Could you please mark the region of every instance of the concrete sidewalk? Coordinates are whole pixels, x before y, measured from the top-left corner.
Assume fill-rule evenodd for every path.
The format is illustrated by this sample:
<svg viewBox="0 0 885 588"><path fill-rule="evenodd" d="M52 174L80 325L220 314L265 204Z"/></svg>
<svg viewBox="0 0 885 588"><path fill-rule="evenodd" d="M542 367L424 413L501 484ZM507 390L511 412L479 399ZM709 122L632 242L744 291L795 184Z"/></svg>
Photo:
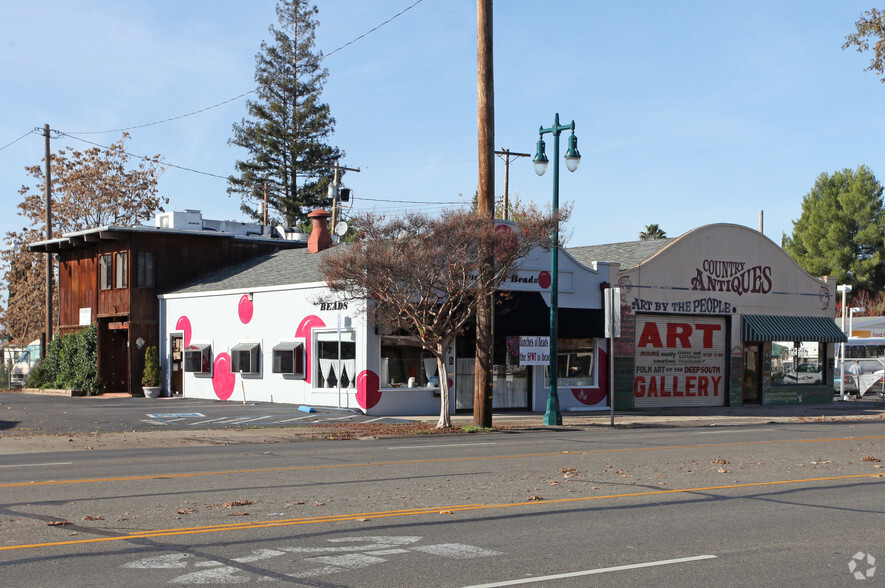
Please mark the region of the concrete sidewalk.
<svg viewBox="0 0 885 588"><path fill-rule="evenodd" d="M655 426L660 427L732 425L774 422L794 422L864 420L885 420L885 402L874 395L867 395L862 399L842 401L836 399L832 404L818 405L803 405L773 406L750 405L738 407L697 407L642 409L627 411L614 411L614 426ZM613 418L609 409L598 411L562 412L562 426L610 426ZM543 427L543 414L523 412L493 412L493 426ZM455 426L471 425L473 420L472 414L456 414L451 418ZM419 417L400 417L412 421L436 423L438 416L428 416Z"/></svg>

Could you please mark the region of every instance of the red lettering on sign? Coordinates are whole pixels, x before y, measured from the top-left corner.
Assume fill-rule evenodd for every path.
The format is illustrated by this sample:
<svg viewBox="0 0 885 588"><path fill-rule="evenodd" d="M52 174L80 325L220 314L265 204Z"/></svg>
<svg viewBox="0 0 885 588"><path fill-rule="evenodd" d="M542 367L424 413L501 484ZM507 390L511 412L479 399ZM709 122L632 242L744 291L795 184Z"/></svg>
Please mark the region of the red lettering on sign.
<svg viewBox="0 0 885 588"><path fill-rule="evenodd" d="M662 349L663 345L656 323L652 322L647 322L644 327L637 346L641 348L642 347L650 346Z"/></svg>
<svg viewBox="0 0 885 588"><path fill-rule="evenodd" d="M721 325L717 324L696 324L695 327L703 332L703 348L708 349L713 347L713 332L721 329Z"/></svg>
<svg viewBox="0 0 885 588"><path fill-rule="evenodd" d="M637 376L634 380L634 397L644 397L646 392L645 383L645 378L641 376Z"/></svg>
<svg viewBox="0 0 885 588"><path fill-rule="evenodd" d="M681 348L691 348L690 337L692 333L692 328L690 324L682 323L667 323L667 348L676 348L678 340L681 344Z"/></svg>

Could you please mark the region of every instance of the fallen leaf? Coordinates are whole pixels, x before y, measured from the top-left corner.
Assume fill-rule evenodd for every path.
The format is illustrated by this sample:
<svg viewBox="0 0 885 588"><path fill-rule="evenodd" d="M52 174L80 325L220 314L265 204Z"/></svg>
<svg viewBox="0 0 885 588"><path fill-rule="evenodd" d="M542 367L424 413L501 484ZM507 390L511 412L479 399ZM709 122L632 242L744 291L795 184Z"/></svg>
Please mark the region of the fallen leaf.
<svg viewBox="0 0 885 588"><path fill-rule="evenodd" d="M324 506L325 504L325 502L322 502L316 501L313 503L317 506Z"/></svg>
<svg viewBox="0 0 885 588"><path fill-rule="evenodd" d="M83 519L81 520L88 521L103 520L103 516L95 516L90 515L83 517Z"/></svg>
<svg viewBox="0 0 885 588"><path fill-rule="evenodd" d="M861 461L872 462L880 462L881 460L872 456L866 456L861 459Z"/></svg>
<svg viewBox="0 0 885 588"><path fill-rule="evenodd" d="M534 495L529 497L525 500L532 501L539 501L544 500L541 496L537 495Z"/></svg>
<svg viewBox="0 0 885 588"><path fill-rule="evenodd" d="M716 458L718 459L712 461L712 463L720 465L724 465L729 463L729 461L724 459L725 458Z"/></svg>
<svg viewBox="0 0 885 588"><path fill-rule="evenodd" d="M70 521L64 520L62 521L51 521L47 523L47 526L63 526L71 524Z"/></svg>
<svg viewBox="0 0 885 588"><path fill-rule="evenodd" d="M718 473L730 473L730 471L726 469L722 468L720 468L719 470L718 468Z"/></svg>
<svg viewBox="0 0 885 588"><path fill-rule="evenodd" d="M438 514L448 515L452 514L451 511L440 511L440 513Z"/></svg>
<svg viewBox="0 0 885 588"><path fill-rule="evenodd" d="M237 512L233 513L229 513L225 516L245 516L249 514L248 512Z"/></svg>
<svg viewBox="0 0 885 588"><path fill-rule="evenodd" d="M177 514L190 514L194 512L194 508L185 508L177 511L176 510Z"/></svg>

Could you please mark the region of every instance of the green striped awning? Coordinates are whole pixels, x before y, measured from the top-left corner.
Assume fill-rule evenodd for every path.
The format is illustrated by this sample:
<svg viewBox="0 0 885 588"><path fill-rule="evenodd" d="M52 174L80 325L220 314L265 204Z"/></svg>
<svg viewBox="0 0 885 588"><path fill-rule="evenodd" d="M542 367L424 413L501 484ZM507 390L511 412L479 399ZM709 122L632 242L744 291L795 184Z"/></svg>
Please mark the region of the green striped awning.
<svg viewBox="0 0 885 588"><path fill-rule="evenodd" d="M847 341L847 336L835 323L832 318L822 317L793 316L755 315L742 315L742 341L802 341L835 343Z"/></svg>

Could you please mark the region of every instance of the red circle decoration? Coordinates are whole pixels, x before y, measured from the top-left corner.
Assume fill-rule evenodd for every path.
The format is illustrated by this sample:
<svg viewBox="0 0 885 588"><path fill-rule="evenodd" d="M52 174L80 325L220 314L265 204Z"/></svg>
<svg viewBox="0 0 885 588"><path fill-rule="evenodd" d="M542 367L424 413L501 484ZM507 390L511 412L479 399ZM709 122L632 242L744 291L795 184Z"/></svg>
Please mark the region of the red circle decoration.
<svg viewBox="0 0 885 588"><path fill-rule="evenodd" d="M184 335L184 346L185 348L189 346L191 341L191 337L192 331L191 324L187 316L181 316L177 321L175 326L176 330L183 331Z"/></svg>
<svg viewBox="0 0 885 588"><path fill-rule="evenodd" d="M356 399L360 407L366 410L373 408L380 400L382 394L380 391L380 379L377 373L370 370L363 370L357 377L357 390Z"/></svg>
<svg viewBox="0 0 885 588"><path fill-rule="evenodd" d="M253 307L253 303L248 294L244 294L239 300L238 309L238 315L241 323L246 324L250 322L252 318L254 309Z"/></svg>
<svg viewBox="0 0 885 588"><path fill-rule="evenodd" d="M216 356L213 365L213 373L212 380L213 388L217 397L222 400L228 400L233 393L236 379L235 375L231 370L231 358L228 353L222 352Z"/></svg>
<svg viewBox="0 0 885 588"><path fill-rule="evenodd" d="M543 271L538 274L538 284L542 289L546 289L550 287L552 282L550 272L546 271Z"/></svg>
<svg viewBox="0 0 885 588"><path fill-rule="evenodd" d="M595 388L573 388L571 391L578 401L585 405L595 405L604 401L607 397L607 392L605 389Z"/></svg>
<svg viewBox="0 0 885 588"><path fill-rule="evenodd" d="M326 326L323 320L319 317L315 315L309 315L303 319L297 328L295 334L296 337L305 338L305 359L306 363L305 370L305 382L311 383L311 357L312 353L311 334L312 329Z"/></svg>

